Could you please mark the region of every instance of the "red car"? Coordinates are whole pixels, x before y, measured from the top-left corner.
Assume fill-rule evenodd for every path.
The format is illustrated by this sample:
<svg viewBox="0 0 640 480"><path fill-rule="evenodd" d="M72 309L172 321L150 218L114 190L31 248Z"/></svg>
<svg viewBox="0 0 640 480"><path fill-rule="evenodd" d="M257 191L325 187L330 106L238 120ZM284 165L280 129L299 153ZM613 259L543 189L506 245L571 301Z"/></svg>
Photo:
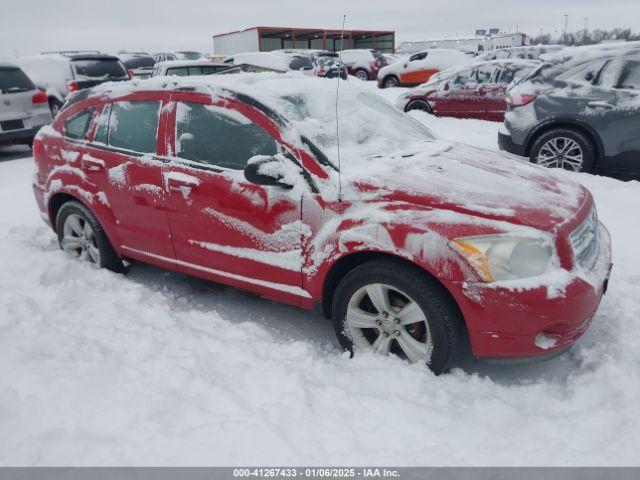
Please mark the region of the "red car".
<svg viewBox="0 0 640 480"><path fill-rule="evenodd" d="M502 122L506 111L506 91L511 84L527 75L541 64L539 62L523 60L496 60L474 64L463 67L446 70L435 76L426 84L402 95L398 98L397 105L405 111L414 110L423 110L438 116L442 116L477 119Z"/></svg>
<svg viewBox="0 0 640 480"><path fill-rule="evenodd" d="M567 349L587 330L605 289L610 269L609 235L597 218L593 198L586 189L548 171L495 153L437 140L424 126L376 96L347 81L339 90L340 139L338 147L335 119L335 83L315 78L242 74L169 80L163 78L103 86L73 95L51 126L44 127L36 137L34 191L42 216L56 232L61 248L70 255L116 271L124 271L123 259L133 259L248 290L264 297L310 309L317 305L333 321L340 344L347 350L393 353L442 373L467 336L475 357L505 359L553 356Z"/></svg>

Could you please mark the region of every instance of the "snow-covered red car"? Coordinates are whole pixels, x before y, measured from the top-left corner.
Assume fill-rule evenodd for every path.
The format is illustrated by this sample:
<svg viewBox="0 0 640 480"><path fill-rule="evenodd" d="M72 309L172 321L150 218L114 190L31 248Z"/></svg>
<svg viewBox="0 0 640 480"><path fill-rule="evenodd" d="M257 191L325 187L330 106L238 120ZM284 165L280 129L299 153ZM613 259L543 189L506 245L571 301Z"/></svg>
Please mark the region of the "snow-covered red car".
<svg viewBox="0 0 640 480"><path fill-rule="evenodd" d="M471 62L472 58L467 54L457 50L445 49L430 49L425 51L416 53L405 59L402 59L381 69L378 74L378 86L381 88L387 88L400 86L411 87L427 82L431 76L443 70L453 67L466 64Z"/></svg>
<svg viewBox="0 0 640 480"><path fill-rule="evenodd" d="M476 63L468 66L449 69L441 72L427 83L399 96L396 105L404 111L422 110L435 115L462 118L471 118L503 122L507 108L506 95L508 87L541 66L539 62L523 60L496 60Z"/></svg>
<svg viewBox="0 0 640 480"><path fill-rule="evenodd" d="M599 221L590 191L551 171L492 152L435 139L427 128L382 99L350 82L341 85L336 125L336 84L299 75L260 74L186 78L174 81L162 77L123 84L108 84L73 95L51 126L44 127L36 137L34 193L43 218L53 227L63 251L102 267L122 272L124 259L134 259L255 292L264 297L310 309L316 306L332 321L341 346L348 350L398 354L409 361L428 364L434 372L444 371L467 337L476 358L508 359L553 356L567 349L588 329L607 284L611 264L609 234Z"/></svg>

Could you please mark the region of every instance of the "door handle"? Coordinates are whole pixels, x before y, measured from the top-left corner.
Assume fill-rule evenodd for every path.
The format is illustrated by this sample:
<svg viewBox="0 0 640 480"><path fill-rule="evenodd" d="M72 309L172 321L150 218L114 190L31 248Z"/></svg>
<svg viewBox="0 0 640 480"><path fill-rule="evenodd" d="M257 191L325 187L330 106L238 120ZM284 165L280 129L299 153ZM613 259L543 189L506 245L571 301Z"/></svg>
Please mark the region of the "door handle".
<svg viewBox="0 0 640 480"><path fill-rule="evenodd" d="M201 182L197 177L186 174L179 172L166 172L164 176L166 188L171 191L178 191L184 194L184 189L193 189L199 186Z"/></svg>
<svg viewBox="0 0 640 480"><path fill-rule="evenodd" d="M605 101L590 101L592 102L588 102L587 106L588 108L597 109L610 110L615 108L615 105Z"/></svg>
<svg viewBox="0 0 640 480"><path fill-rule="evenodd" d="M99 171L104 170L105 166L105 162L103 160L92 157L88 155L82 155L81 158L81 165L82 169L89 171Z"/></svg>

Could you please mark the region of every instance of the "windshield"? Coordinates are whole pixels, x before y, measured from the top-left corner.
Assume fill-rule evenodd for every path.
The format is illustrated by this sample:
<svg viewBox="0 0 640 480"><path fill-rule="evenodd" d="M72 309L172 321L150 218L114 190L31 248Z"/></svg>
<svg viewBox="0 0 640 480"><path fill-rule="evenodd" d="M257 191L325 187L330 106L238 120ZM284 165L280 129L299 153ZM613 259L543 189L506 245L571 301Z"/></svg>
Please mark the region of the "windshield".
<svg viewBox="0 0 640 480"><path fill-rule="evenodd" d="M84 78L89 79L97 79L118 78L127 77L128 75L123 66L117 59L92 59L88 60L74 60L72 63L75 69L76 77L80 80Z"/></svg>
<svg viewBox="0 0 640 480"><path fill-rule="evenodd" d="M318 66L323 67L342 67L342 62L337 54L323 54L316 56L316 61Z"/></svg>
<svg viewBox="0 0 640 480"><path fill-rule="evenodd" d="M338 103L338 126L342 169L360 168L363 160L386 161L381 157L399 155L410 156L420 151L420 143L435 139L428 129L408 115L397 109L376 95L359 90L343 87ZM281 96L279 103L283 112L309 140L325 154L333 165L338 165L338 138L336 134L336 95L332 92L326 95L308 93Z"/></svg>
<svg viewBox="0 0 640 480"><path fill-rule="evenodd" d="M8 68L4 68L0 67L0 93L6 94L7 93L14 93L34 90L35 86L27 76L21 69L12 67Z"/></svg>

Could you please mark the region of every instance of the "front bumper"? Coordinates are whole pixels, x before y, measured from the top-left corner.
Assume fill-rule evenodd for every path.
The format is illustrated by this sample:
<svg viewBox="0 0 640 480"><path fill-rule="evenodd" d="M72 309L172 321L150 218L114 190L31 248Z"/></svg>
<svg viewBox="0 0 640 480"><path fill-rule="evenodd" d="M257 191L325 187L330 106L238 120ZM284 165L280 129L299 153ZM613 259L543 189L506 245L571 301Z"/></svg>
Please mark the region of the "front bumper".
<svg viewBox="0 0 640 480"><path fill-rule="evenodd" d="M603 295L606 291L611 270L610 234L601 226L601 233L598 258L592 271L578 274L572 274L570 281L558 293L554 285L542 285L526 289L465 282L460 283L454 295L466 320L473 354L480 359L497 359L502 360L551 358L569 349L589 328Z"/></svg>
<svg viewBox="0 0 640 480"><path fill-rule="evenodd" d="M498 132L498 144L500 149L515 155L522 156L526 156L526 150L524 145L520 145L514 142L512 138L508 133L502 132Z"/></svg>

